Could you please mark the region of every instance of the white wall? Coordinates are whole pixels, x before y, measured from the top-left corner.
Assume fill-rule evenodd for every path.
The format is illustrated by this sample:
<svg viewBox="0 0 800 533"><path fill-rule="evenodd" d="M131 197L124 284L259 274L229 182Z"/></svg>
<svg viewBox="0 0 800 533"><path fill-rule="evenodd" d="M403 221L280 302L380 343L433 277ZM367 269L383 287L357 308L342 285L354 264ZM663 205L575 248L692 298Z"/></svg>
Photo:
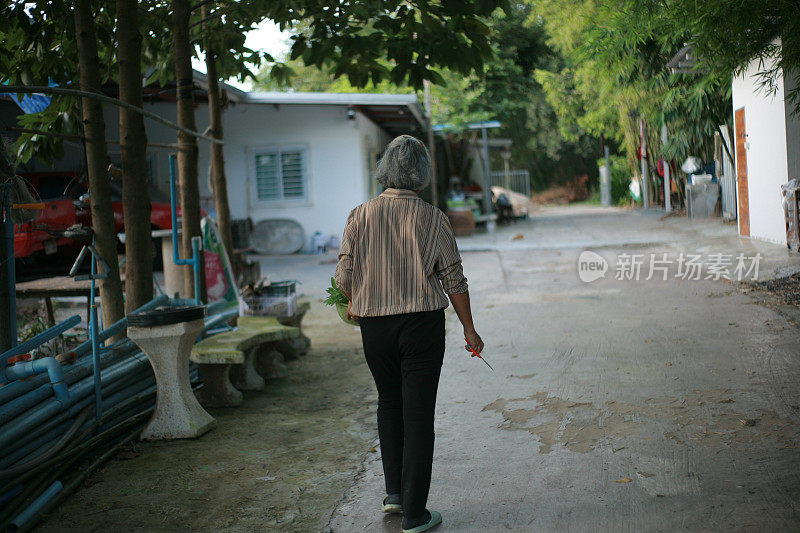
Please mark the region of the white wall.
<svg viewBox="0 0 800 533"><path fill-rule="evenodd" d="M359 113L354 120L348 119L346 106L245 104L231 104L223 113L226 171L231 215L234 219L250 217L255 224L264 219L288 218L295 220L303 227L308 242L314 232L319 231L326 235L340 236L350 209L369 199L368 154L370 149L382 150L388 140L385 133ZM255 148L275 145L303 145L307 147L308 185L308 200L273 204L255 203L251 193L252 166L247 151ZM205 210L214 211L213 201L208 180L209 148L207 141L199 140L199 176L201 197ZM169 149L148 148L148 156L156 160L155 184L160 191L167 193L169 176L168 159ZM176 131L147 119L146 124L148 139L150 143L176 143ZM175 103L146 104L146 108L172 121L176 120ZM197 130L204 131L208 125L208 112L205 104L199 104L196 111ZM118 119L107 111L108 139L118 139Z"/></svg>
<svg viewBox="0 0 800 533"><path fill-rule="evenodd" d="M377 160L383 152L388 144L393 138L362 114L358 113L356 117L357 125L360 137L360 154L364 184L365 200L371 197L378 195L383 189L374 179L374 172Z"/></svg>
<svg viewBox="0 0 800 533"><path fill-rule="evenodd" d="M750 236L777 243L784 243L786 238L783 211L780 192L780 186L788 181L787 146L783 79L777 80L777 91L769 95L761 85L757 73L765 68L753 60L743 74L734 78L732 87L733 111L745 107L746 148L749 204Z"/></svg>
<svg viewBox="0 0 800 533"><path fill-rule="evenodd" d="M226 169L229 187L232 216L239 218L250 216L255 224L264 219L286 218L294 219L303 226L307 239L316 231L329 235L340 236L350 209L367 199L357 120L348 119L345 106L275 106L260 104L238 104L226 110L224 116ZM249 149L273 145L303 145L307 147L308 185L308 200L261 205L252 198L250 183L252 166L248 154Z"/></svg>

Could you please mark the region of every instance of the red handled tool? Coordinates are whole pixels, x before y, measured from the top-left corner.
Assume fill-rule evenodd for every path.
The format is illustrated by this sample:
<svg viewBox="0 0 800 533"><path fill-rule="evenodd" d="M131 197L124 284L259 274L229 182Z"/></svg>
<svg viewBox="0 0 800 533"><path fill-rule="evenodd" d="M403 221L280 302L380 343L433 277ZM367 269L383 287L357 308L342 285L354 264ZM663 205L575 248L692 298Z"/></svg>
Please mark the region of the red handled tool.
<svg viewBox="0 0 800 533"><path fill-rule="evenodd" d="M466 339L465 340L466 344L465 349L473 354L473 357L477 357L483 361L488 367L494 371L493 367L477 352L471 347Z"/></svg>

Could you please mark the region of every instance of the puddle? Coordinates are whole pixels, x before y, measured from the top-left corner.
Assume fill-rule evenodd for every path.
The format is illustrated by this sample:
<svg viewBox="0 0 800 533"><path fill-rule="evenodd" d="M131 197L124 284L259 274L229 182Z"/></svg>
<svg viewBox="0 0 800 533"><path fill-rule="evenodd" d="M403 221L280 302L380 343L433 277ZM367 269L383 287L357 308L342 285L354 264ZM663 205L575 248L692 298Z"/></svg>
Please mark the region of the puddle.
<svg viewBox="0 0 800 533"><path fill-rule="evenodd" d="M666 425L665 437L681 445L699 445L713 447L731 446L735 448L741 445L770 441L776 443L779 448L800 448L800 425L793 419L780 416L773 410L761 408L751 409L737 408L735 392L730 389L712 389L708 390L694 390L681 397L646 398L641 405L609 400L598 406L589 401L577 402L549 395L543 390L526 397L509 399L499 398L481 410L499 412L503 418L498 428L510 431L526 431L539 439L539 453L548 453L557 447L563 447L578 453L587 453L603 443L618 442L638 430L646 423Z"/></svg>

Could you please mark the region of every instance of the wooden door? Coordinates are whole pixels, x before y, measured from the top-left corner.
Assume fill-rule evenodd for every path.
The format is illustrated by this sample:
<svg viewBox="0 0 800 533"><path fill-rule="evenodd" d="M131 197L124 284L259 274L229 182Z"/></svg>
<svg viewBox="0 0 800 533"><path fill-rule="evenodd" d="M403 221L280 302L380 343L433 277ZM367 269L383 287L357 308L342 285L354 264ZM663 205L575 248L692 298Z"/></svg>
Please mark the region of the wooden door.
<svg viewBox="0 0 800 533"><path fill-rule="evenodd" d="M740 235L746 236L750 236L749 219L749 207L748 184L746 143L745 112L745 108L736 109L734 116L735 128L736 156L737 195L738 203L739 229Z"/></svg>

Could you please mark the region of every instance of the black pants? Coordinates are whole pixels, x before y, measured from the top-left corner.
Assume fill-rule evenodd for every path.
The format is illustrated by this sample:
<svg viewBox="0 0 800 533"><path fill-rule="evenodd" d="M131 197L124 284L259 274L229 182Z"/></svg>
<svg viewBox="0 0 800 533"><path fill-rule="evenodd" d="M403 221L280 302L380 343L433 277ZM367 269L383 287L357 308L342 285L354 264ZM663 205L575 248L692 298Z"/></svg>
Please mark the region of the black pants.
<svg viewBox="0 0 800 533"><path fill-rule="evenodd" d="M438 384L445 346L445 327L444 310L377 317L363 317L359 319L365 356L376 385L379 397L377 415L383 467L387 494L401 494L404 516L412 519L420 517L425 511L431 479L434 439L434 412Z"/></svg>

